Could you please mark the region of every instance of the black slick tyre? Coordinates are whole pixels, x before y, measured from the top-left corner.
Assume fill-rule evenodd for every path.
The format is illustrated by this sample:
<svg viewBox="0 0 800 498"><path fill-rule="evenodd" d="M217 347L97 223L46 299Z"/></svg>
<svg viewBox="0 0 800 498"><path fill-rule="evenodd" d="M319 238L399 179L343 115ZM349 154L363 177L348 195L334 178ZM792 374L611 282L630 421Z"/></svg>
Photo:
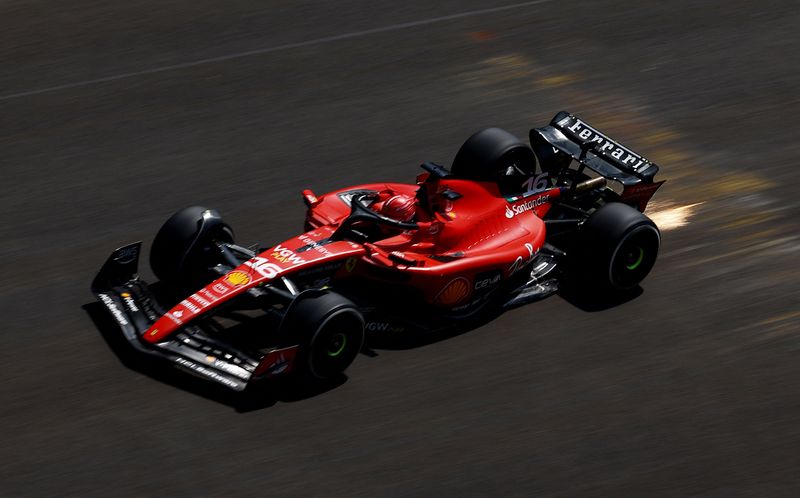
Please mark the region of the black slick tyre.
<svg viewBox="0 0 800 498"><path fill-rule="evenodd" d="M313 378L322 380L331 379L344 372L355 359L364 344L364 319L354 304L342 295L325 290L309 290L300 294L291 304L283 320L281 328L287 339L300 345L296 362L302 375L306 374Z"/></svg>
<svg viewBox="0 0 800 498"><path fill-rule="evenodd" d="M507 175L509 167L513 167L514 175L531 175L535 174L536 159L530 147L512 134L500 128L488 128L477 132L468 138L456 154L451 169L453 174L462 178L478 181L496 181Z"/></svg>
<svg viewBox="0 0 800 498"><path fill-rule="evenodd" d="M576 251L580 257L578 264L581 280L597 289L628 290L636 287L649 274L655 263L660 245L660 232L652 220L634 208L626 204L613 202L604 205L595 211L581 226Z"/></svg>
<svg viewBox="0 0 800 498"><path fill-rule="evenodd" d="M232 229L224 223L217 211L199 206L193 206L182 209L169 218L157 233L152 245L150 255L150 264L156 276L162 281L172 284L183 282L188 283L205 279L206 268L213 258L214 241L233 243L234 238Z"/></svg>

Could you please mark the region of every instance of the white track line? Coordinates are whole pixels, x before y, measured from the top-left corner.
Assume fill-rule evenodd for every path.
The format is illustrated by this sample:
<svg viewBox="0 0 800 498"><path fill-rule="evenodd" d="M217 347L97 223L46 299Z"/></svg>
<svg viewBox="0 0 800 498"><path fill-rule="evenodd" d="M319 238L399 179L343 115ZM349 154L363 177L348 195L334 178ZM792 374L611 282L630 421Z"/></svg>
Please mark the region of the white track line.
<svg viewBox="0 0 800 498"><path fill-rule="evenodd" d="M305 41L280 45L198 60L109 76L11 94L0 96L0 102L23 97L36 95L91 85L99 83L115 81L134 77L193 67L213 63L237 59L291 49L304 47L360 37L380 33L400 30L462 18L499 12L547 3L553 0L535 0L525 2L490 8L476 10L392 25L313 39Z"/></svg>

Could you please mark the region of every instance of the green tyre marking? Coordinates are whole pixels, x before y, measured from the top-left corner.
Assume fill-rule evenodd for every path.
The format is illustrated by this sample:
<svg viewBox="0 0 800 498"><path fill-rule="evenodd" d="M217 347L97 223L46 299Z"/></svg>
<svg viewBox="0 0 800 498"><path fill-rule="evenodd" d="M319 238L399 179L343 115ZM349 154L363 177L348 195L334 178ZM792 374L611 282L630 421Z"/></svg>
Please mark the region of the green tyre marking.
<svg viewBox="0 0 800 498"><path fill-rule="evenodd" d="M629 270L634 270L638 268L642 262L644 258L644 251L640 246L638 249L639 252L637 260L631 264L625 266Z"/></svg>
<svg viewBox="0 0 800 498"><path fill-rule="evenodd" d="M341 354L344 350L346 346L347 340L344 334L339 333L332 338L331 344L335 349L328 349L326 352L329 357L335 357ZM336 348L336 340L340 338L341 342L338 348Z"/></svg>

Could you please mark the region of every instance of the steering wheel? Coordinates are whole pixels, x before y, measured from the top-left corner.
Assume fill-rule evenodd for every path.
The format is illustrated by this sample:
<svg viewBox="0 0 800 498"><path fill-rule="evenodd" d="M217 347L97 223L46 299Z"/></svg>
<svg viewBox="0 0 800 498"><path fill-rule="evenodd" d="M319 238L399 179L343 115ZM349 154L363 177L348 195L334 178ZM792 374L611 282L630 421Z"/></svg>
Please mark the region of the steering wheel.
<svg viewBox="0 0 800 498"><path fill-rule="evenodd" d="M385 226L402 230L415 230L419 229L419 224L411 222L404 222L384 216L369 208L363 201L374 198L377 194L368 192L352 195L350 204L351 211L347 218L344 219L337 230L330 238L334 240L340 240L345 239L348 234L355 234L365 239L369 237L354 229L353 224L360 222L373 223L373 224Z"/></svg>

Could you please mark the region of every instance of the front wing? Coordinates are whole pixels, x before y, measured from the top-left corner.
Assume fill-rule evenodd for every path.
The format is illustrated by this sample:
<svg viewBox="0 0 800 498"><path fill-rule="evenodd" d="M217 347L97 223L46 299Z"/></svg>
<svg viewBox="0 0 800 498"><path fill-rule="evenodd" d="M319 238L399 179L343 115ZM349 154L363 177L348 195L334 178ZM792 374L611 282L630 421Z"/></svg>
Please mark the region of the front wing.
<svg viewBox="0 0 800 498"><path fill-rule="evenodd" d="M186 325L163 341L152 343L143 340L143 335L165 312L146 283L137 274L141 241L120 248L112 253L92 283L91 290L98 300L104 305L119 327L129 344L142 353L160 358L189 373L215 382L236 391L243 391L250 382L289 373L292 369L298 346L274 348L264 352L247 352L209 336L198 325Z"/></svg>

